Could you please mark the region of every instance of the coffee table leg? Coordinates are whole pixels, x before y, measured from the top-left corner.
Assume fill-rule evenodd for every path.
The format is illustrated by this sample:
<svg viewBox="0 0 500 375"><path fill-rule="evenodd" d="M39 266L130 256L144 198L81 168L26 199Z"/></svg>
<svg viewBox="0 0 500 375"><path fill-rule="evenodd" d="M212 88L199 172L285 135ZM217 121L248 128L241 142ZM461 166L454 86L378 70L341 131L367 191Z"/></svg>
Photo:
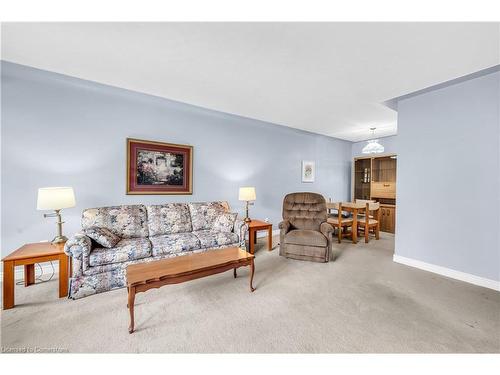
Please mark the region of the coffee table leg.
<svg viewBox="0 0 500 375"><path fill-rule="evenodd" d="M251 270L250 277L250 290L252 293L255 289L252 284L253 284L253 280L255 268L254 264L254 260L252 257L250 265Z"/></svg>
<svg viewBox="0 0 500 375"><path fill-rule="evenodd" d="M234 278L238 277L237 276L237 270L235 267L233 270Z"/></svg>
<svg viewBox="0 0 500 375"><path fill-rule="evenodd" d="M131 287L129 288L128 299L128 305L130 316L130 321L129 332L130 334L134 332L134 312L135 292L135 287Z"/></svg>
<svg viewBox="0 0 500 375"><path fill-rule="evenodd" d="M273 250L272 243L272 227L269 227L268 230L268 251L272 251Z"/></svg>

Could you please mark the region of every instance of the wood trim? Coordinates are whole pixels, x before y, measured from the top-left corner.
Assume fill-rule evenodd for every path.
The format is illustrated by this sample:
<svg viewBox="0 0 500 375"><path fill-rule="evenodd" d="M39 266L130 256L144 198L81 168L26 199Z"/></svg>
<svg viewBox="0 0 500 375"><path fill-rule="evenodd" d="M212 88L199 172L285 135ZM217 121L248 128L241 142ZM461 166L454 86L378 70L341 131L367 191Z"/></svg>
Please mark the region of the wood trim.
<svg viewBox="0 0 500 375"><path fill-rule="evenodd" d="M178 275L172 276L168 276L159 280L152 281L148 281L141 284L135 284L128 287L135 287L136 294L142 292L144 292L150 289L154 289L159 288L165 285L177 284L213 275L244 266L249 266L253 258L249 258L243 262L239 262L238 264L230 263L201 271L192 272L188 274Z"/></svg>

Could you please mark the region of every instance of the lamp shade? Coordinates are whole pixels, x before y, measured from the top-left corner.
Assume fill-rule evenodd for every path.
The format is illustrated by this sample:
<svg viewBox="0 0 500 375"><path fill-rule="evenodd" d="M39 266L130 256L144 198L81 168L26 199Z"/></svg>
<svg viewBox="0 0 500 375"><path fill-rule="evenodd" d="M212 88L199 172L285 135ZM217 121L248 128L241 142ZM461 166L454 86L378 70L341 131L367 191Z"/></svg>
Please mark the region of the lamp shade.
<svg viewBox="0 0 500 375"><path fill-rule="evenodd" d="M38 189L37 208L39 210L56 210L66 208L74 207L76 203L73 188L69 187L47 187Z"/></svg>
<svg viewBox="0 0 500 375"><path fill-rule="evenodd" d="M252 201L256 200L256 194L255 187L240 187L239 190L239 200L242 201Z"/></svg>

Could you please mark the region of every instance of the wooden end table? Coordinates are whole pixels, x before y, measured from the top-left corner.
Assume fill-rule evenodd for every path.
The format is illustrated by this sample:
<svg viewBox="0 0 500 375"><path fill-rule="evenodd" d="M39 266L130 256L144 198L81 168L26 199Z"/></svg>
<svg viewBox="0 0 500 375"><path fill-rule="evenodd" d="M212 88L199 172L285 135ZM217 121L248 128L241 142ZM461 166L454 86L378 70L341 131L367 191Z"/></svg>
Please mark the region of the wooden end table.
<svg viewBox="0 0 500 375"><path fill-rule="evenodd" d="M212 275L233 269L234 278L237 277L236 268L244 266L250 266L250 277L249 281L251 293L255 290L252 284L255 270L254 263L254 256L243 250L235 247L222 249L210 250L202 253L192 254L154 261L146 263L140 263L127 266L126 271L126 278L128 294L128 301L127 308L129 309L130 319L129 333L134 333L134 313L135 295L140 292L144 292L153 288L159 288L165 285L180 283Z"/></svg>
<svg viewBox="0 0 500 375"><path fill-rule="evenodd" d="M39 263L51 261L59 261L59 298L66 297L68 293L68 279L69 263L67 255L64 252L64 244L52 244L48 242L42 243L34 243L26 244L2 259L3 263L3 310L14 308L14 297L15 281L14 272L16 266L24 266L24 283L25 287L35 284L35 263Z"/></svg>
<svg viewBox="0 0 500 375"><path fill-rule="evenodd" d="M254 254L255 249L255 245L257 237L257 232L261 230L268 230L268 251L272 251L272 224L267 222L262 221L260 220L252 219L252 221L248 223L249 229L249 253Z"/></svg>

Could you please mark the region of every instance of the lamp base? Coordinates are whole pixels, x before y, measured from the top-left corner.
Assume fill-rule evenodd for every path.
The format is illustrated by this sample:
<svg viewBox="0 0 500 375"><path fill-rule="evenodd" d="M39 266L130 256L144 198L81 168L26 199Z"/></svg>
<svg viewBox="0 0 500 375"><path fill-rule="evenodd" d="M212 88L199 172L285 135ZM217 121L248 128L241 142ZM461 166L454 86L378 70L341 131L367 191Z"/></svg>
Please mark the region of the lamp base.
<svg viewBox="0 0 500 375"><path fill-rule="evenodd" d="M53 244L57 244L64 243L69 239L65 236L57 236L50 242Z"/></svg>
<svg viewBox="0 0 500 375"><path fill-rule="evenodd" d="M245 223L250 223L252 220L248 217L247 216L244 220Z"/></svg>

